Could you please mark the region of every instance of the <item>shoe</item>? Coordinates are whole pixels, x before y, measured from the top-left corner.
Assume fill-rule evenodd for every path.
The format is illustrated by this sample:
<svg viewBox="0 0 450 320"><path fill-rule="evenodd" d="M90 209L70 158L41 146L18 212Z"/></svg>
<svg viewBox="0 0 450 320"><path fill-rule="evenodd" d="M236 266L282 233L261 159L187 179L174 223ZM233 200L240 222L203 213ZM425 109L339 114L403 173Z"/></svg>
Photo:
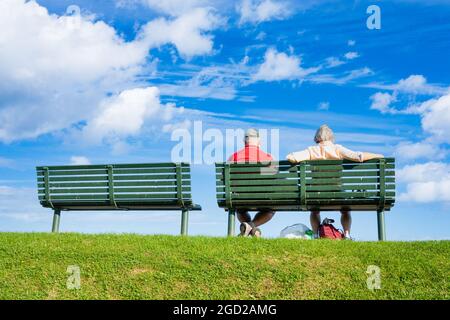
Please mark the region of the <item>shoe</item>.
<svg viewBox="0 0 450 320"><path fill-rule="evenodd" d="M260 229L258 228L253 228L251 232L251 234L253 237L260 238L262 235L262 233Z"/></svg>
<svg viewBox="0 0 450 320"><path fill-rule="evenodd" d="M249 236L252 231L253 228L252 227L249 223L245 222L242 222L240 226L240 232L239 236L245 237Z"/></svg>
<svg viewBox="0 0 450 320"><path fill-rule="evenodd" d="M350 235L344 235L343 241L344 240L354 241L354 237L353 239Z"/></svg>

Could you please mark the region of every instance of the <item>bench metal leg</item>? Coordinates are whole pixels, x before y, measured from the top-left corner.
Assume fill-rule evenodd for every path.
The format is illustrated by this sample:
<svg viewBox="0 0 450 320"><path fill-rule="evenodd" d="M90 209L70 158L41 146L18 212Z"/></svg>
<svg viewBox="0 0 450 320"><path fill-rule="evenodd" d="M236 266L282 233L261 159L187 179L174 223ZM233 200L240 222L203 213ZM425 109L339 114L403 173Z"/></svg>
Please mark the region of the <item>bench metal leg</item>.
<svg viewBox="0 0 450 320"><path fill-rule="evenodd" d="M377 212L378 231L378 237L379 241L385 241L386 239L385 227L384 210L380 210L378 211Z"/></svg>
<svg viewBox="0 0 450 320"><path fill-rule="evenodd" d="M235 234L235 210L231 209L230 209L228 213L228 236L234 236Z"/></svg>
<svg viewBox="0 0 450 320"><path fill-rule="evenodd" d="M188 227L189 211L187 210L182 210L181 225L181 235L187 235L188 233Z"/></svg>
<svg viewBox="0 0 450 320"><path fill-rule="evenodd" d="M56 233L59 232L60 217L61 211L62 210L55 209L54 212L52 228L52 232Z"/></svg>

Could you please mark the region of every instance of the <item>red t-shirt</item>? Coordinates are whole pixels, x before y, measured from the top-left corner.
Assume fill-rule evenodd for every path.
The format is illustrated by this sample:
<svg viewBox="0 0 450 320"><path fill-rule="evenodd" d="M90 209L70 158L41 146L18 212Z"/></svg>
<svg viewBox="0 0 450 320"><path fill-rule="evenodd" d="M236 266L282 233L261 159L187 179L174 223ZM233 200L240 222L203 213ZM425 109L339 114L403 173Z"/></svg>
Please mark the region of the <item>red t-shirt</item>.
<svg viewBox="0 0 450 320"><path fill-rule="evenodd" d="M273 160L272 156L270 154L266 153L259 149L259 147L250 145L246 145L244 148L236 152L232 155L230 157L228 160L230 162L268 162Z"/></svg>

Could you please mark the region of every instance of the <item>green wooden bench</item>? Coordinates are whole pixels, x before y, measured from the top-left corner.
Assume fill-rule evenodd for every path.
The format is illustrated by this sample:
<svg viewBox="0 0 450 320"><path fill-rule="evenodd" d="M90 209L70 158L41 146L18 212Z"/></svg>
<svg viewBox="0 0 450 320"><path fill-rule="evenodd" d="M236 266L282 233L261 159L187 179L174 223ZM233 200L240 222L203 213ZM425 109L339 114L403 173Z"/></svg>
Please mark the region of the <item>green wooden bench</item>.
<svg viewBox="0 0 450 320"><path fill-rule="evenodd" d="M58 232L61 211L122 210L182 210L181 227L181 234L186 235L188 231L188 216L190 210L201 210L200 206L193 203L191 195L191 181L189 164L181 163L146 163L142 164L81 165L69 166L37 166L38 195L41 205L54 210L52 232Z"/></svg>
<svg viewBox="0 0 450 320"><path fill-rule="evenodd" d="M384 212L391 209L395 201L395 158L386 158L359 163L337 160L306 161L299 164L293 165L287 161L273 162L269 164L229 163L216 163L217 200L220 207L228 211L228 236L234 235L236 209L245 209L252 211L264 209L270 209L276 211L309 211L313 210L328 211L338 211L342 209L354 211L376 211L378 222L378 236L380 240L385 240L385 233Z"/></svg>

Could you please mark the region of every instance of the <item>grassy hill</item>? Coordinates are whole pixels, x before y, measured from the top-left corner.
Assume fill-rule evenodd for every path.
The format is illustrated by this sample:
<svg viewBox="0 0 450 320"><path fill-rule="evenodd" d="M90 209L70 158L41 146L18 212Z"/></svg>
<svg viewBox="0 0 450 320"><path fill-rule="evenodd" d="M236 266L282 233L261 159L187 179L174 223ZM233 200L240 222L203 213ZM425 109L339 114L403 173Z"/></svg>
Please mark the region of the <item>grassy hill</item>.
<svg viewBox="0 0 450 320"><path fill-rule="evenodd" d="M282 239L220 238L124 235L38 234L0 233L0 299L450 299L450 241L414 242L390 242L380 243L333 241L313 241ZM367 290L367 268L370 264L381 267L381 290ZM67 271L69 265L78 265L81 271L81 289L66 289Z"/></svg>

